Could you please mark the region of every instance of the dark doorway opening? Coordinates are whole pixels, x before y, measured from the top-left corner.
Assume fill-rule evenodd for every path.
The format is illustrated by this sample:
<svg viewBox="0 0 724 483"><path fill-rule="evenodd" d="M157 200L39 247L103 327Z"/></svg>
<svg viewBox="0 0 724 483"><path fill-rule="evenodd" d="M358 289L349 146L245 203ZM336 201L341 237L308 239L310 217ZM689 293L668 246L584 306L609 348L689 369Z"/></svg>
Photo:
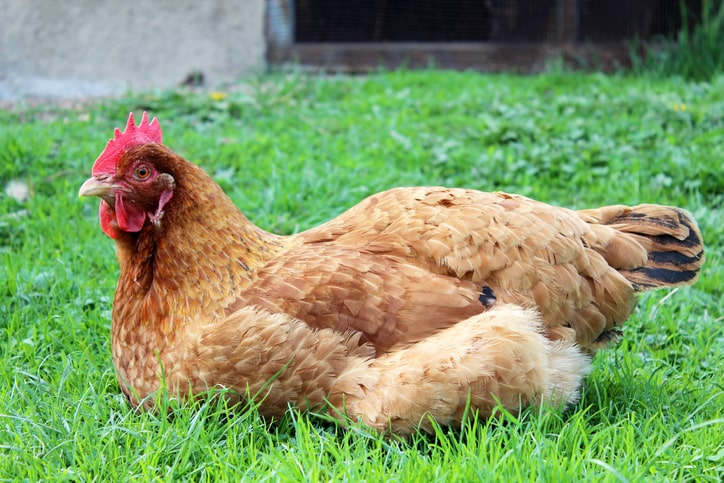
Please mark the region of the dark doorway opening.
<svg viewBox="0 0 724 483"><path fill-rule="evenodd" d="M560 41L562 32L568 32L568 41L622 41L636 37L646 39L659 35L674 35L682 25L680 0L422 0L416 1L396 0L294 0L295 42L461 42L484 41ZM693 20L701 9L701 0L686 0Z"/></svg>

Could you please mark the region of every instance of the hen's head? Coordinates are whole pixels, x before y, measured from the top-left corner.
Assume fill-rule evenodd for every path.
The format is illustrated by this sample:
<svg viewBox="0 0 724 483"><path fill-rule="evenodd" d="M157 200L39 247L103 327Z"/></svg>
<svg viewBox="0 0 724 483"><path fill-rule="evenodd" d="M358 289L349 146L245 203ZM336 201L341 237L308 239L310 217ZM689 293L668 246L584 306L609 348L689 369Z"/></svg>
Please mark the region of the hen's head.
<svg viewBox="0 0 724 483"><path fill-rule="evenodd" d="M165 205L174 197L175 181L169 166L174 156L172 152L161 145L162 135L159 121L155 118L149 123L146 112L137 126L131 112L125 131L115 130L114 137L107 144L104 150L94 163L91 177L80 188L79 196L97 196L101 198L100 211L100 221L103 231L113 239L118 239L122 233L133 233L140 232L148 221L158 223L163 215Z"/></svg>

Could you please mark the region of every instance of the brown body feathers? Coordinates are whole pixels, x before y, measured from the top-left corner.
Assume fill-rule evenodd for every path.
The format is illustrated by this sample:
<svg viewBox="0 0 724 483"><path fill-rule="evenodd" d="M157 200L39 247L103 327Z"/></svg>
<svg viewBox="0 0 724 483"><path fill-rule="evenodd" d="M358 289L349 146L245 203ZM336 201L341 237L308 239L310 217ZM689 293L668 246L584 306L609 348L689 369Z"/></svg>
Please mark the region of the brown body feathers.
<svg viewBox="0 0 724 483"><path fill-rule="evenodd" d="M400 188L373 195L333 220L308 231L284 238L254 227L204 172L161 145L159 140L130 147L105 171L97 173L81 188L81 194L101 196L102 227L117 241L121 272L113 308L112 349L121 387L134 403L151 407L162 379L174 396L224 387L259 399L261 413L278 417L292 404L302 408L320 408L329 403L331 413L361 420L377 429L404 433L429 426L428 413L442 424L458 423L468 402L485 416L499 403L510 409L547 400L560 405L575 400L592 354L618 334L618 327L630 316L638 290L693 283L703 260L703 244L695 222L685 210L654 205L613 206L579 212L551 206L521 196L434 187Z"/></svg>

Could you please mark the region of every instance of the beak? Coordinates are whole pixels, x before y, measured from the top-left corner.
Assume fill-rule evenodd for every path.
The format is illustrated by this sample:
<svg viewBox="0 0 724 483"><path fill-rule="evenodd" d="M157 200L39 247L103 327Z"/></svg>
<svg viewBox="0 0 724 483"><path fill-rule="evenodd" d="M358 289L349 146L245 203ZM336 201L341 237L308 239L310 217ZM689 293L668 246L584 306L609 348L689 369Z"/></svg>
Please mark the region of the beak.
<svg viewBox="0 0 724 483"><path fill-rule="evenodd" d="M109 181L111 180L95 177L91 177L83 183L79 191L79 196L97 196L102 198L113 197L116 186Z"/></svg>

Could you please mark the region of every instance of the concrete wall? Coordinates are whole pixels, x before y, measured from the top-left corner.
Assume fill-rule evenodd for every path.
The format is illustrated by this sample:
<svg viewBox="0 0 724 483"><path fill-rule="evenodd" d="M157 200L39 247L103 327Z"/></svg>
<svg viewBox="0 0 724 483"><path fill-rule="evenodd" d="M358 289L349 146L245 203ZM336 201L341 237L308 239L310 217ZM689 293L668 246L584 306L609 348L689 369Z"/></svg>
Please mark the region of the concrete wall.
<svg viewBox="0 0 724 483"><path fill-rule="evenodd" d="M24 96L41 97L66 97L112 95L128 90L171 87L180 84L191 72L200 71L210 86L263 70L265 49L264 32L264 0L133 0L124 2L116 0L0 0L0 99L16 99Z"/></svg>

